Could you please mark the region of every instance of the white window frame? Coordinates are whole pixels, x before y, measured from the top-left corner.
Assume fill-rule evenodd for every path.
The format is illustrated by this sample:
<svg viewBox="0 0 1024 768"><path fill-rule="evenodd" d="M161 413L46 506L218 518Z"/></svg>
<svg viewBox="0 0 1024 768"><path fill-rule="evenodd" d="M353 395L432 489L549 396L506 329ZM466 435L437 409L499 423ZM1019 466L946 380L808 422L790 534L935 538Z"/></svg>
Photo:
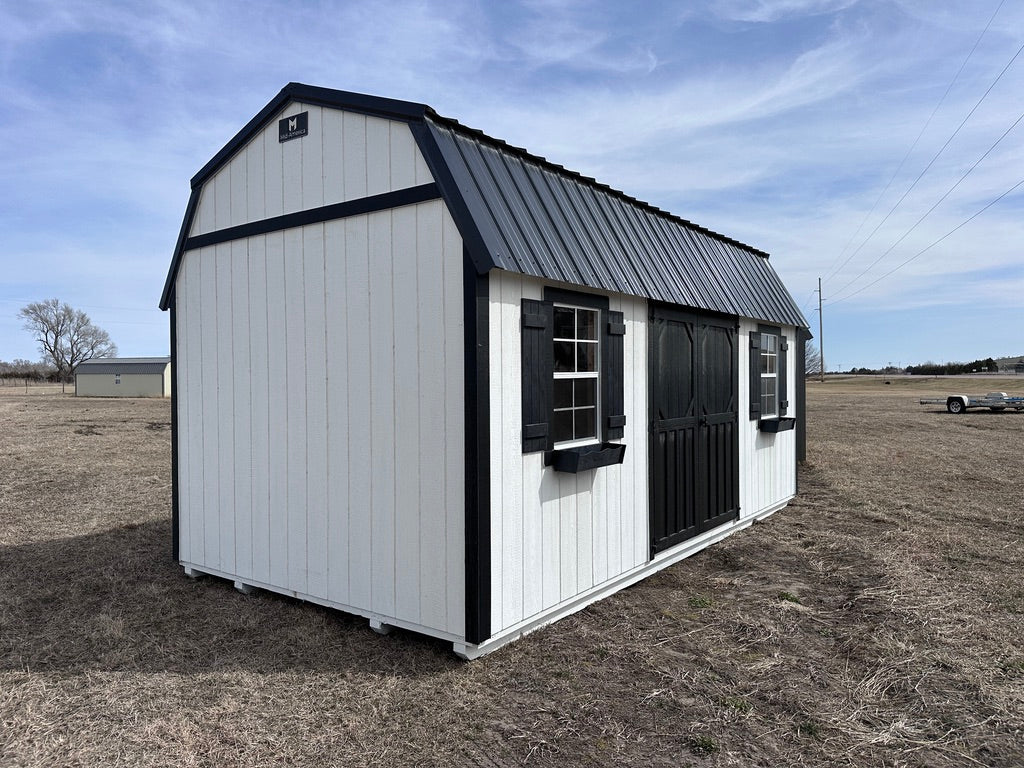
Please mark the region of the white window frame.
<svg viewBox="0 0 1024 768"><path fill-rule="evenodd" d="M780 399L779 384L779 371L781 340L778 333L760 331L760 348L758 358L760 378L760 390L759 394L761 407L761 419L768 419L779 418L780 413L779 404ZM773 409L769 411L765 406L766 400L766 384L769 380L774 382ZM766 367L770 369L766 372Z"/></svg>
<svg viewBox="0 0 1024 768"><path fill-rule="evenodd" d="M594 433L593 437L579 438L553 443L555 450L597 444L601 443L601 377L602 373L601 344L601 310L592 307L556 302L554 308L572 309L576 311L574 326L575 338L558 337L553 335L552 343L567 342L593 344L596 348L594 372L565 372L553 371L554 380L562 380L591 379L595 380ZM594 317L595 339L578 339L578 313L581 311L593 313ZM583 410L591 406L576 407L570 408L552 408L552 431L554 427L554 413Z"/></svg>

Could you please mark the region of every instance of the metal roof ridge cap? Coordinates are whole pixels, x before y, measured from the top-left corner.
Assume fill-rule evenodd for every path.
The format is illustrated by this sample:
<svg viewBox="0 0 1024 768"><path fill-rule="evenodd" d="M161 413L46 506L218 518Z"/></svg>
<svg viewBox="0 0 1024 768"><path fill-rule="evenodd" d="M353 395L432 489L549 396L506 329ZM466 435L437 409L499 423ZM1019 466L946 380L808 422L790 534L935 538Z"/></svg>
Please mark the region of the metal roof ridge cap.
<svg viewBox="0 0 1024 768"><path fill-rule="evenodd" d="M408 119L421 120L428 111L433 112L429 105L422 103L324 87L295 82L290 82L281 92L287 92L295 99L331 107L370 111L375 113Z"/></svg>

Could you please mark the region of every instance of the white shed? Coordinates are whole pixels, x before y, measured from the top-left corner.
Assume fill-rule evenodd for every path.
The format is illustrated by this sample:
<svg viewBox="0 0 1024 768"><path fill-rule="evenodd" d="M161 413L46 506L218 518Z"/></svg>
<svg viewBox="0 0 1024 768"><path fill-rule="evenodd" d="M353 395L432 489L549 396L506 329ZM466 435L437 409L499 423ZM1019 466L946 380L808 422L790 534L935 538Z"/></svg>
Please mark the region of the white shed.
<svg viewBox="0 0 1024 768"><path fill-rule="evenodd" d="M171 357L141 357L136 358L95 358L81 362L75 370L75 396L108 397L171 397Z"/></svg>
<svg viewBox="0 0 1024 768"><path fill-rule="evenodd" d="M396 626L446 639L463 657L476 657L655 572L785 506L796 494L796 464L802 449L802 352L807 323L764 254L439 115L425 105L290 83L197 174L160 305L170 311L174 381L173 433L174 553L187 572L211 574L365 616L379 632Z"/></svg>

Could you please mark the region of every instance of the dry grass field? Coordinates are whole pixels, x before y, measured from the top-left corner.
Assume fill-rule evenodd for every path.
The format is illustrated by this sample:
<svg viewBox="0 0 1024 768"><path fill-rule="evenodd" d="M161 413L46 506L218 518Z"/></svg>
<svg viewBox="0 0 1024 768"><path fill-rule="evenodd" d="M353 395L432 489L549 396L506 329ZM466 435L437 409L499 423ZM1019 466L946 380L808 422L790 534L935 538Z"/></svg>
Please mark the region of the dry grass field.
<svg viewBox="0 0 1024 768"><path fill-rule="evenodd" d="M269 594L242 595L217 579L188 580L170 558L170 404L155 400L98 400L0 390L0 766L520 765L669 766L1024 766L1024 413L971 412L957 417L916 402L921 393L1024 391L1013 381L870 379L809 384L809 462L801 469L799 498L787 510L647 580L474 663L460 662L443 643L402 632L380 638L362 620Z"/></svg>

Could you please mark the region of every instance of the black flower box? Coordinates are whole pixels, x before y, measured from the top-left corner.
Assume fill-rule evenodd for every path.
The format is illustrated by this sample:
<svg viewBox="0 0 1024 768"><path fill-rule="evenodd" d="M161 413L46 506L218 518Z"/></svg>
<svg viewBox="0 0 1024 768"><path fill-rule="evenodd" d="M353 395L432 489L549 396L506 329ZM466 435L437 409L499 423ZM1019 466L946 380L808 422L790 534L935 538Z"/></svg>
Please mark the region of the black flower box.
<svg viewBox="0 0 1024 768"><path fill-rule="evenodd" d="M577 473L606 466L622 464L626 446L622 444L606 442L602 443L550 451L545 454L545 464L554 467L555 471L570 473Z"/></svg>
<svg viewBox="0 0 1024 768"><path fill-rule="evenodd" d="M763 432L774 433L782 432L794 429L796 424L796 418L780 418L776 419L764 419L759 422L759 430Z"/></svg>

